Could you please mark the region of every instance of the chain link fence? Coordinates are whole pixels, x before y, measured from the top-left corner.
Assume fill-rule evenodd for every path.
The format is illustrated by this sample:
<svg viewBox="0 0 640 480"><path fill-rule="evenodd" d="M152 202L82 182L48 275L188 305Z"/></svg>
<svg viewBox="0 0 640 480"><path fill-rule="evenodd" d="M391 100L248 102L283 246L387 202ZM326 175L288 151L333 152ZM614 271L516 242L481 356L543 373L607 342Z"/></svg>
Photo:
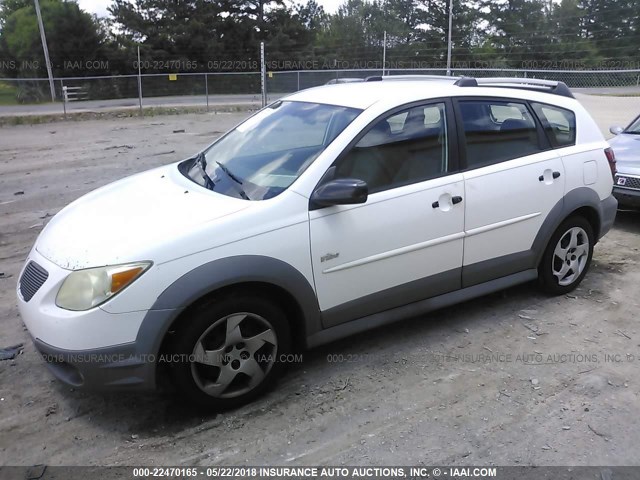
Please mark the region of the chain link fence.
<svg viewBox="0 0 640 480"><path fill-rule="evenodd" d="M235 73L188 73L56 78L54 82L57 102L51 103L48 79L38 78L12 79L0 78L0 114L43 113L57 113L86 110L92 111L135 107L174 106L196 106L209 108L236 105L259 107L261 100L261 72L239 72ZM640 70L543 70L497 69L453 69L452 74L456 76L485 77L522 77L563 81L572 89L612 89L627 94L640 94ZM286 94L345 78L361 78L383 75L382 70L358 69L354 70L311 70L267 72L265 85L268 99L272 100ZM417 69L411 70L387 69L385 75L446 75L446 69ZM63 101L65 92L73 91L74 95L67 95L67 102Z"/></svg>
<svg viewBox="0 0 640 480"><path fill-rule="evenodd" d="M512 77L544 79L564 82L571 88L581 89L598 88L637 87L640 94L640 70L545 70L501 69L452 69L452 76L465 76L482 78L487 77ZM287 93L324 84L334 79L347 78L364 78L383 74L383 70L327 70L323 71L308 71L274 72L268 79L267 83L268 91L273 92ZM422 74L437 75L446 75L446 69L386 69L384 75L418 75Z"/></svg>

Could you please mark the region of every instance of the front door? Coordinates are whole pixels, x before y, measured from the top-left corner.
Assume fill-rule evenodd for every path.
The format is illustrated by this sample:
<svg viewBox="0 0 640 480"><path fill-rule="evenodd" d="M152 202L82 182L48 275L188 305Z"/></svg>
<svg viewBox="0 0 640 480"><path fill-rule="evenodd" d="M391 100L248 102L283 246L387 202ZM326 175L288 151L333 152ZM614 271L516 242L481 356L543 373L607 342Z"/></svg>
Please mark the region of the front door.
<svg viewBox="0 0 640 480"><path fill-rule="evenodd" d="M457 170L450 133L454 127L447 102L435 102L394 111L373 124L359 140L336 160L334 178L356 178L366 181L369 187L369 197L365 204L333 206L310 211L310 230L312 263L317 294L325 325L327 327L460 288L464 229L463 176Z"/></svg>

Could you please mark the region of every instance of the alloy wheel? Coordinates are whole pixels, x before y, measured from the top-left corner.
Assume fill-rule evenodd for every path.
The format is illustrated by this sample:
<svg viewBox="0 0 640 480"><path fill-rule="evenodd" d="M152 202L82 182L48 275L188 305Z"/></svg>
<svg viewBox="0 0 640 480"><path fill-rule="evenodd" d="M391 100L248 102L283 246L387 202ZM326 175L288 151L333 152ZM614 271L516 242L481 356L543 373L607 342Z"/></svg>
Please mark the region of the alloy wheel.
<svg viewBox="0 0 640 480"><path fill-rule="evenodd" d="M552 265L553 274L556 278L560 286L566 286L570 285L578 279L586 267L589 256L589 237L583 228L579 227L572 227L561 236L556 246L553 254Z"/></svg>
<svg viewBox="0 0 640 480"><path fill-rule="evenodd" d="M215 322L200 336L193 349L191 361L191 373L196 384L205 394L219 398L230 398L242 395L256 388L265 378L275 363L278 346L277 337L271 324L261 316L245 312L239 312L221 318Z"/></svg>

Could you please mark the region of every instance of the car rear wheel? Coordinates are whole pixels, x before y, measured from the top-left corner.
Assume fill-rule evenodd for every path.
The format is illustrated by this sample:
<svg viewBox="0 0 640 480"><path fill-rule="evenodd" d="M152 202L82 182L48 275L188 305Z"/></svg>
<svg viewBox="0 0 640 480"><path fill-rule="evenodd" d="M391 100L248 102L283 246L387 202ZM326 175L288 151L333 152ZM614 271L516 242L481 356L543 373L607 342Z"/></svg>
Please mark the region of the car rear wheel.
<svg viewBox="0 0 640 480"><path fill-rule="evenodd" d="M265 298L241 295L210 300L196 309L177 332L172 349L172 376L177 389L191 400L200 405L217 409L224 409L239 406L253 400L271 386L282 371L283 363L278 361L290 351L291 343L289 329L285 315L280 307Z"/></svg>
<svg viewBox="0 0 640 480"><path fill-rule="evenodd" d="M543 256L539 269L539 278L542 288L549 293L557 295L566 294L578 286L588 271L593 254L594 240L593 228L587 220L579 216L574 216L565 220L556 231L552 237Z"/></svg>

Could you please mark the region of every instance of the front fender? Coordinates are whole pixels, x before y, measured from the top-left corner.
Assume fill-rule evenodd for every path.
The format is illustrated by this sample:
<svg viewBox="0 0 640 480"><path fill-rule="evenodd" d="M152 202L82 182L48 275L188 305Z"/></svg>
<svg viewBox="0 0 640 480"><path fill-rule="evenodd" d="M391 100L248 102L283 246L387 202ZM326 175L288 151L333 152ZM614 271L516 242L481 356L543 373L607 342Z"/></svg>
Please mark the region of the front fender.
<svg viewBox="0 0 640 480"><path fill-rule="evenodd" d="M288 263L269 257L250 255L221 258L202 265L180 277L162 292L144 318L138 332L136 342L139 352L155 356L159 353L163 339L173 323L185 309L204 296L222 288L243 283L256 282L272 285L280 288L287 292L294 298L303 314L302 327L306 337L321 330L321 315L314 289L304 275Z"/></svg>

